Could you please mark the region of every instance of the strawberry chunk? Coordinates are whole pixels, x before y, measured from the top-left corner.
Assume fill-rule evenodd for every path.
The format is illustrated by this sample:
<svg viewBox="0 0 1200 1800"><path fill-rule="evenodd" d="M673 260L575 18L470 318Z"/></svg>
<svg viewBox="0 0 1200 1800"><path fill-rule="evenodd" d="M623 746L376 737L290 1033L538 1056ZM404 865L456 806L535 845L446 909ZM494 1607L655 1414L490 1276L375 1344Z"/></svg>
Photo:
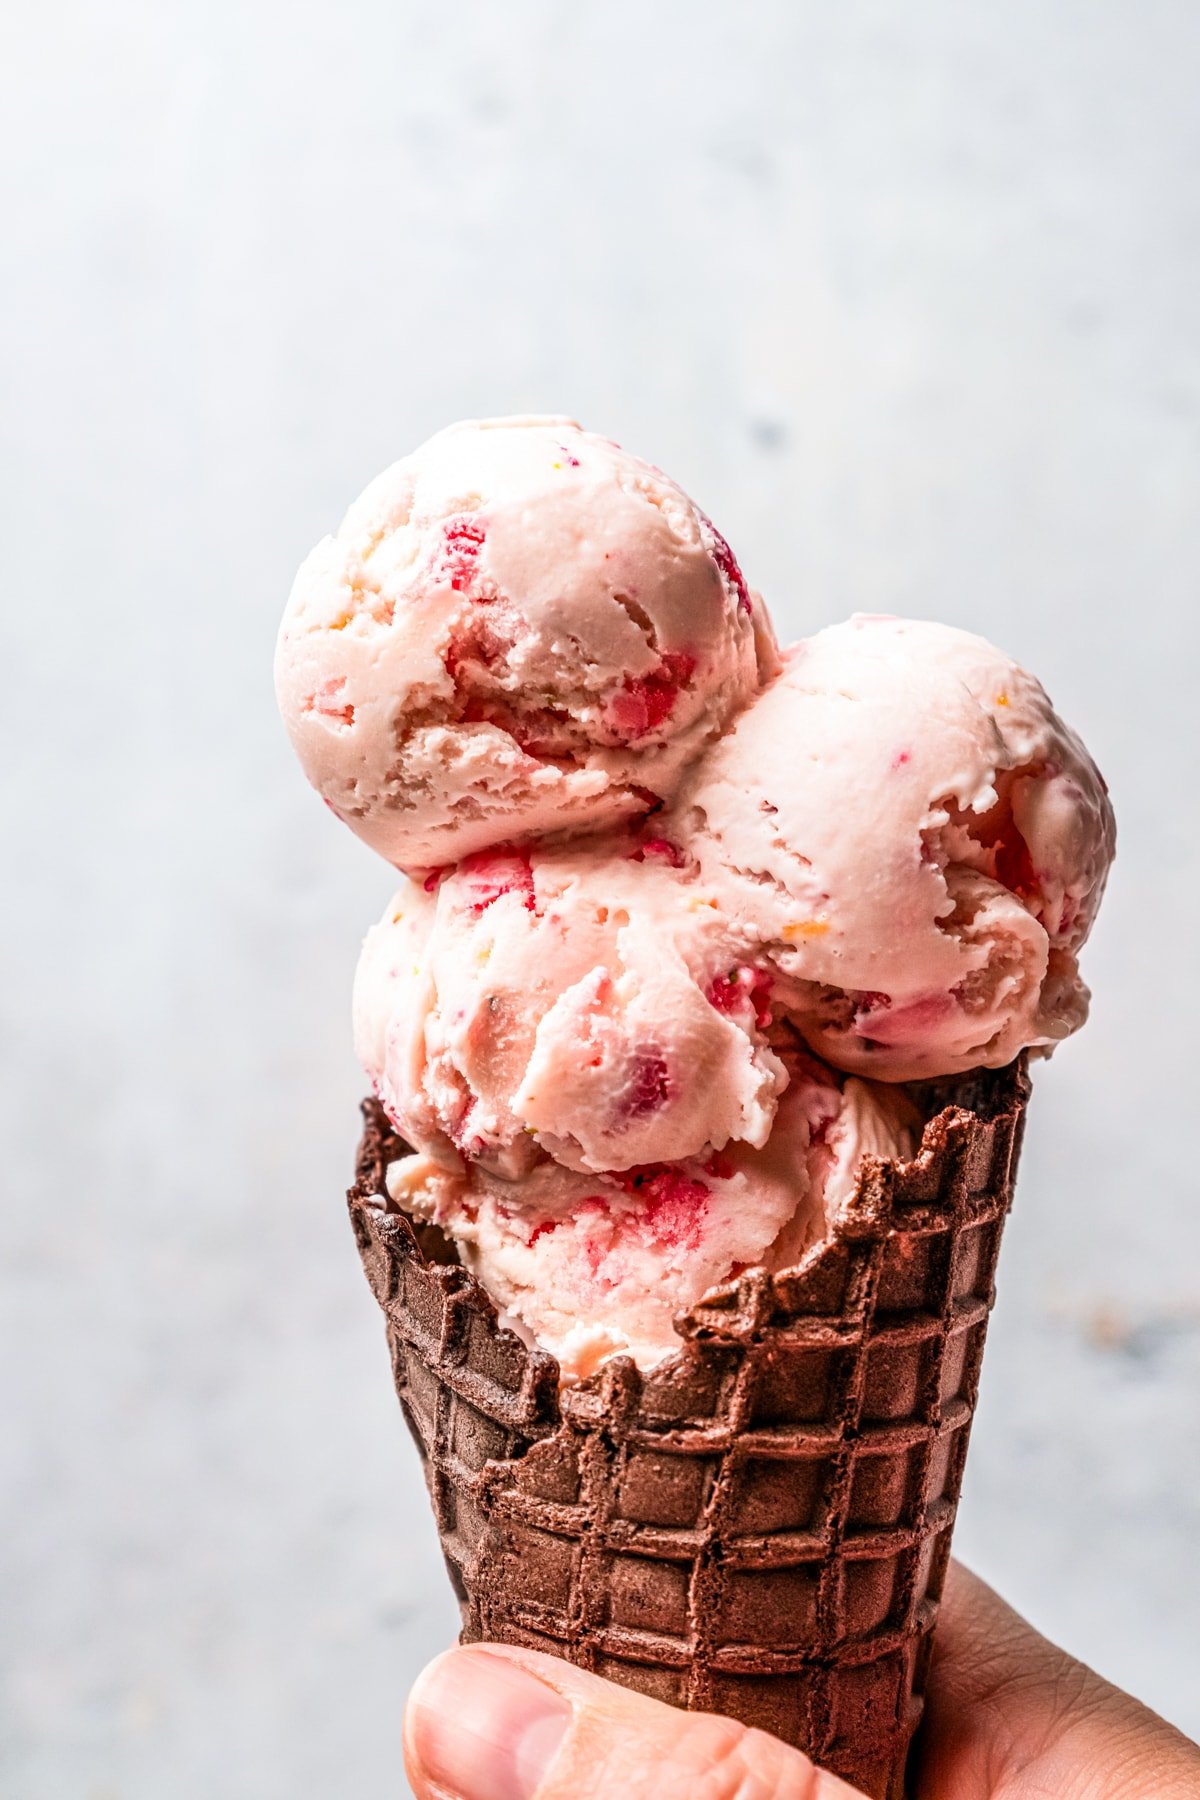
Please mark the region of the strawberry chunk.
<svg viewBox="0 0 1200 1800"><path fill-rule="evenodd" d="M630 854L629 860L645 861L653 858L663 860L670 866L676 868L682 867L684 862L683 851L663 837L649 837L638 844Z"/></svg>
<svg viewBox="0 0 1200 1800"><path fill-rule="evenodd" d="M654 1050L643 1054L637 1059L632 1080L621 1096L618 1105L621 1120L631 1121L643 1118L661 1109L670 1097L669 1066L660 1052Z"/></svg>
<svg viewBox="0 0 1200 1800"><path fill-rule="evenodd" d="M304 706L305 711L312 712L323 718L348 727L354 723L355 711L353 704L343 701L341 697L347 684L344 678L330 678L309 696Z"/></svg>
<svg viewBox="0 0 1200 1800"><path fill-rule="evenodd" d="M638 1231L648 1242L671 1248L697 1249L701 1241L703 1220L708 1208L709 1191L705 1184L670 1165L650 1165L611 1174L610 1178L642 1203L635 1217Z"/></svg>
<svg viewBox="0 0 1200 1800"><path fill-rule="evenodd" d="M708 988L707 997L717 1011L730 1015L746 1003L753 1010L755 1023L759 1029L767 1029L771 1023L769 999L772 984L770 975L747 964L740 964L727 973L716 976Z"/></svg>
<svg viewBox="0 0 1200 1800"><path fill-rule="evenodd" d="M454 591L468 593L475 583L480 554L485 541L486 529L478 515L465 513L451 516L443 526L442 539L434 553L433 574L435 581L448 584Z"/></svg>
<svg viewBox="0 0 1200 1800"><path fill-rule="evenodd" d="M748 615L752 613L752 603L748 585L728 542L706 515L701 515L703 532L709 540L706 545L709 554L716 565L727 587L737 596L738 610Z"/></svg>
<svg viewBox="0 0 1200 1800"><path fill-rule="evenodd" d="M663 655L657 668L644 676L627 676L620 691L608 705L609 719L624 736L634 741L663 726L672 716L680 689L691 677L695 668L695 658L687 652L668 652Z"/></svg>
<svg viewBox="0 0 1200 1800"><path fill-rule="evenodd" d="M536 911L536 897L529 851L517 851L501 847L495 850L479 852L464 859L458 872L466 887L469 907L477 915L507 894L518 894L527 911Z"/></svg>

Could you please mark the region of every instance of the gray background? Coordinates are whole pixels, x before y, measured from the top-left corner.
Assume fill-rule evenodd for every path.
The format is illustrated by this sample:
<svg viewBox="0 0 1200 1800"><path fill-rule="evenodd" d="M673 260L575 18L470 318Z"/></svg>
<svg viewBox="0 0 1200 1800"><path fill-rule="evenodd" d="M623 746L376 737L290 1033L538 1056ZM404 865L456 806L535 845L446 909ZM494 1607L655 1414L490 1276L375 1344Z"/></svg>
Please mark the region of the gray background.
<svg viewBox="0 0 1200 1800"><path fill-rule="evenodd" d="M295 564L375 469L458 415L565 408L666 466L713 512L791 635L860 608L940 616L991 634L1035 667L1109 772L1124 832L1116 879L1086 965L1097 994L1093 1025L1041 1075L957 1539L959 1551L1072 1648L1200 1734L1200 1217L1192 1175L1197 972L1194 931L1200 404L1200 12L1190 0L935 0L925 5L507 0L502 4L83 1L9 7L0 111L7 220L0 245L5 860L3 1301L4 1525L0 1537L0 1791L6 1800L379 1800L398 1793L402 1693L453 1623L417 1468L393 1403L379 1324L356 1264L340 1203L357 1124L346 1002L359 936L390 890L389 872L328 819L291 762L269 690L273 633Z"/></svg>

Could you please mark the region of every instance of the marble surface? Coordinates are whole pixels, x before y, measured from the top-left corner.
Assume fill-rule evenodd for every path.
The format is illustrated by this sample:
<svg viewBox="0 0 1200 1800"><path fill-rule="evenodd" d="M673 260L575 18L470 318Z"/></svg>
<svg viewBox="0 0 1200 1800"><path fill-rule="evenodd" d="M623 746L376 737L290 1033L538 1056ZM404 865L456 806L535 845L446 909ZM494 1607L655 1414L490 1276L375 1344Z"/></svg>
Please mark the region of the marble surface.
<svg viewBox="0 0 1200 1800"><path fill-rule="evenodd" d="M0 112L7 221L0 239L3 539L4 1043L0 1480L0 1795L5 1800L379 1800L403 1791L398 1735L405 1684L452 1630L452 1605L340 1201L357 1124L346 1004L358 937L386 898L389 874L329 821L294 769L271 706L271 640L295 562L375 469L445 421L468 413L567 408L670 468L715 516L793 634L859 608L940 616L991 634L1035 666L1110 773L1123 830L1119 870L1086 966L1097 994L1092 1027L1040 1075L1019 1204L1012 1223L956 1546L1051 1633L1200 1734L1200 1218L1193 1162L1197 729L1200 190L1200 11L1187 0L933 0L921 7L798 0L414 5L66 1L9 10Z"/></svg>

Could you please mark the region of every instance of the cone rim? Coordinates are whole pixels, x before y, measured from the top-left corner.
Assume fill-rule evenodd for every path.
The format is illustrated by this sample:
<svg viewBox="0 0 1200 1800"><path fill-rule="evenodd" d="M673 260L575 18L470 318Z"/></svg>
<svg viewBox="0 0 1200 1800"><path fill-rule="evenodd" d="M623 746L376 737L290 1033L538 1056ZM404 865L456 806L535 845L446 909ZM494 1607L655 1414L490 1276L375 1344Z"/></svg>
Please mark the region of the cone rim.
<svg viewBox="0 0 1200 1800"><path fill-rule="evenodd" d="M354 1184L346 1194L352 1220L359 1211L373 1216L377 1229L401 1234L408 1255L435 1272L460 1303L483 1317L499 1343L527 1356L531 1385L551 1403L549 1423L560 1423L560 1409L554 1398L570 1392L574 1410L596 1403L607 1405L614 1385L638 1387L645 1376L668 1380L708 1345L746 1341L745 1318L754 1319L753 1336L777 1327L776 1312L793 1321L820 1316L797 1305L795 1295L811 1292L827 1265L850 1243L882 1240L894 1223L894 1197L899 1187L933 1175L939 1161L969 1148L972 1129L1012 1114L1016 1128L1015 1157L1031 1086L1026 1052L1002 1068L981 1070L923 1086L928 1113L916 1154L908 1159L863 1155L853 1189L828 1222L826 1231L795 1264L774 1271L757 1264L711 1287L673 1318L677 1345L652 1366L642 1369L628 1352L613 1353L590 1377L564 1384L557 1356L543 1345L505 1323L503 1311L479 1277L458 1262L451 1240L438 1228L420 1224L387 1192L385 1144L408 1145L375 1096L360 1102L364 1123ZM430 1244L440 1238L450 1254L445 1258L431 1254ZM913 1218L909 1228L919 1230L921 1221ZM934 1222L945 1223L944 1210Z"/></svg>

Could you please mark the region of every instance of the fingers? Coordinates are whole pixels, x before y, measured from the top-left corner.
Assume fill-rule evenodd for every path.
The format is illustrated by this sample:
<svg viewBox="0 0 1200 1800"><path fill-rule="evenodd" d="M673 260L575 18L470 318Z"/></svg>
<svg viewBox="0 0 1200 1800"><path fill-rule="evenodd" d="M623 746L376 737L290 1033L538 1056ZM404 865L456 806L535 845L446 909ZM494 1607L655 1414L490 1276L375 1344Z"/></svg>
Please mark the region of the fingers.
<svg viewBox="0 0 1200 1800"><path fill-rule="evenodd" d="M511 1647L488 1645L451 1650L424 1670L412 1693L405 1717L405 1761L417 1800L633 1800L861 1800L861 1796L833 1776L817 1770L805 1756L764 1733L712 1715L685 1712L631 1692L552 1657Z"/></svg>
<svg viewBox="0 0 1200 1800"><path fill-rule="evenodd" d="M1025 1800L1029 1795L1053 1794L1061 1800L1137 1800L1183 1800L1200 1792L1200 1751L1164 1721L1043 1638L980 1579L954 1564L947 1579L928 1686L918 1786L921 1800Z"/></svg>
<svg viewBox="0 0 1200 1800"><path fill-rule="evenodd" d="M405 1757L417 1800L700 1800L859 1800L849 1787L773 1738L717 1716L680 1712L538 1653L503 1646L476 1646L449 1652L426 1670L413 1692L405 1720ZM1190 1800L1200 1793L1200 1750L1160 1719L1046 1641L978 1579L955 1567L948 1582L931 1671L917 1791L922 1800L1026 1800L1049 1794L1059 1800Z"/></svg>

